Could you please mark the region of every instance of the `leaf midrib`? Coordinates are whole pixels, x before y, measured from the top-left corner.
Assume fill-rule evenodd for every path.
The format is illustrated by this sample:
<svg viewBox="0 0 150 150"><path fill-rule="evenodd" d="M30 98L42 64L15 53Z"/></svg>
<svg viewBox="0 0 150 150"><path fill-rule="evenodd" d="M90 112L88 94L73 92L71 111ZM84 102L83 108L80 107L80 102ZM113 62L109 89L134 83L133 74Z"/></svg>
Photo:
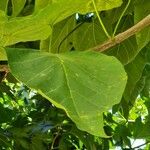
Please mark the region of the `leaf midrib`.
<svg viewBox="0 0 150 150"><path fill-rule="evenodd" d="M60 60L61 66L62 66L65 77L66 82L70 95L71 98L73 102L74 107L79 118L80 118L80 115L76 107L74 98L73 97L73 93L72 95L70 84L69 86L69 81L67 77L67 73L65 65L64 65L62 60L57 54L57 58Z"/></svg>

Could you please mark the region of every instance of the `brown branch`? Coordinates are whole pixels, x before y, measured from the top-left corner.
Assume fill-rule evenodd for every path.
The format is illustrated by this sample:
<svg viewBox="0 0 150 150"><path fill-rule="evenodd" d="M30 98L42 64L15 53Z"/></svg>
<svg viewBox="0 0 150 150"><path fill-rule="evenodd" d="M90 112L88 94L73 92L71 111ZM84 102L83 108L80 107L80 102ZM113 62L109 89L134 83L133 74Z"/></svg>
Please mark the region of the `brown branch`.
<svg viewBox="0 0 150 150"><path fill-rule="evenodd" d="M145 28L149 26L150 26L150 15L147 16L135 25L130 28L127 30L121 33L120 33L113 38L106 41L102 44L100 45L98 45L93 48L92 49L92 50L97 51L98 51L102 52L107 50L127 39L135 34L139 32Z"/></svg>

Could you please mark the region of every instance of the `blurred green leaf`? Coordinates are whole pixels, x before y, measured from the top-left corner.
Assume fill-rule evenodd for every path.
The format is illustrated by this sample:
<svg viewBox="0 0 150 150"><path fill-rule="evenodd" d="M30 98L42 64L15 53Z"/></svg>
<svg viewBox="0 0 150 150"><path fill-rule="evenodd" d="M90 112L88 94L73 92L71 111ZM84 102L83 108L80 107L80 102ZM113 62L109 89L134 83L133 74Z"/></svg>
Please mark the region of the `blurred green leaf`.
<svg viewBox="0 0 150 150"><path fill-rule="evenodd" d="M10 0L0 0L0 10L2 10L6 13L7 13L7 9L8 1Z"/></svg>
<svg viewBox="0 0 150 150"><path fill-rule="evenodd" d="M26 2L26 0L11 0L12 2L12 17L16 17L21 11L23 9Z"/></svg>
<svg viewBox="0 0 150 150"><path fill-rule="evenodd" d="M7 108L4 108L2 104L0 102L0 123L4 123L11 122L13 117L15 116L15 111L12 110Z"/></svg>

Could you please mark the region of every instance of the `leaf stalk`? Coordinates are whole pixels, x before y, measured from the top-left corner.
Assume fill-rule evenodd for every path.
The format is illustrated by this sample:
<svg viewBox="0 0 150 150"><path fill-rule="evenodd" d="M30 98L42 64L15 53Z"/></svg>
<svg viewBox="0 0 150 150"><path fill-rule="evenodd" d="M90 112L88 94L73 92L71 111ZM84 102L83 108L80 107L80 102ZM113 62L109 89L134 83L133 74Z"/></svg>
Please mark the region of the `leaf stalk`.
<svg viewBox="0 0 150 150"><path fill-rule="evenodd" d="M101 26L102 26L102 28L107 37L110 39L111 37L105 27L101 18L99 14L94 0L92 0L95 11Z"/></svg>

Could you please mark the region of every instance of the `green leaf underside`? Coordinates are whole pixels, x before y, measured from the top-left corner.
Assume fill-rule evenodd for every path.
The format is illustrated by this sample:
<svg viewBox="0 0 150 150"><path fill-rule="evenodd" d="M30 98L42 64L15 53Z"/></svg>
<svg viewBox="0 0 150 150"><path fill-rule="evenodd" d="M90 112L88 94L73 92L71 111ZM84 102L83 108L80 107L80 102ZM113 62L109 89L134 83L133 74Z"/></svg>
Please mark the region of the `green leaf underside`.
<svg viewBox="0 0 150 150"><path fill-rule="evenodd" d="M52 102L56 106L65 110L67 114L76 124L79 129L86 131L94 135L99 136L105 136L103 129L103 112L110 109L113 104L119 103L126 84L127 77L123 67L117 59L113 57L107 56L103 54L90 51L80 52L73 52L62 54L52 54L44 52L40 52L36 50L18 49L7 49L8 59L11 71L15 76L17 78L28 86L37 90L41 94Z"/></svg>
<svg viewBox="0 0 150 150"><path fill-rule="evenodd" d="M52 29L51 27L55 24L61 21L75 13L81 12L82 13L93 12L94 10L92 0L75 0L77 1L69 0L57 0L51 2L45 7L41 10L37 11L35 11L32 15L24 17L18 17L10 19L9 20L4 22L0 27L0 35L2 38L0 42L1 47L2 46L6 46L14 44L20 42L42 40L46 39L52 33ZM96 2L97 6L97 8L99 11L111 9L115 7L119 7L122 3L122 1L120 0L109 0L109 2L107 2L103 0ZM1 24L1 20L0 18L0 22Z"/></svg>

